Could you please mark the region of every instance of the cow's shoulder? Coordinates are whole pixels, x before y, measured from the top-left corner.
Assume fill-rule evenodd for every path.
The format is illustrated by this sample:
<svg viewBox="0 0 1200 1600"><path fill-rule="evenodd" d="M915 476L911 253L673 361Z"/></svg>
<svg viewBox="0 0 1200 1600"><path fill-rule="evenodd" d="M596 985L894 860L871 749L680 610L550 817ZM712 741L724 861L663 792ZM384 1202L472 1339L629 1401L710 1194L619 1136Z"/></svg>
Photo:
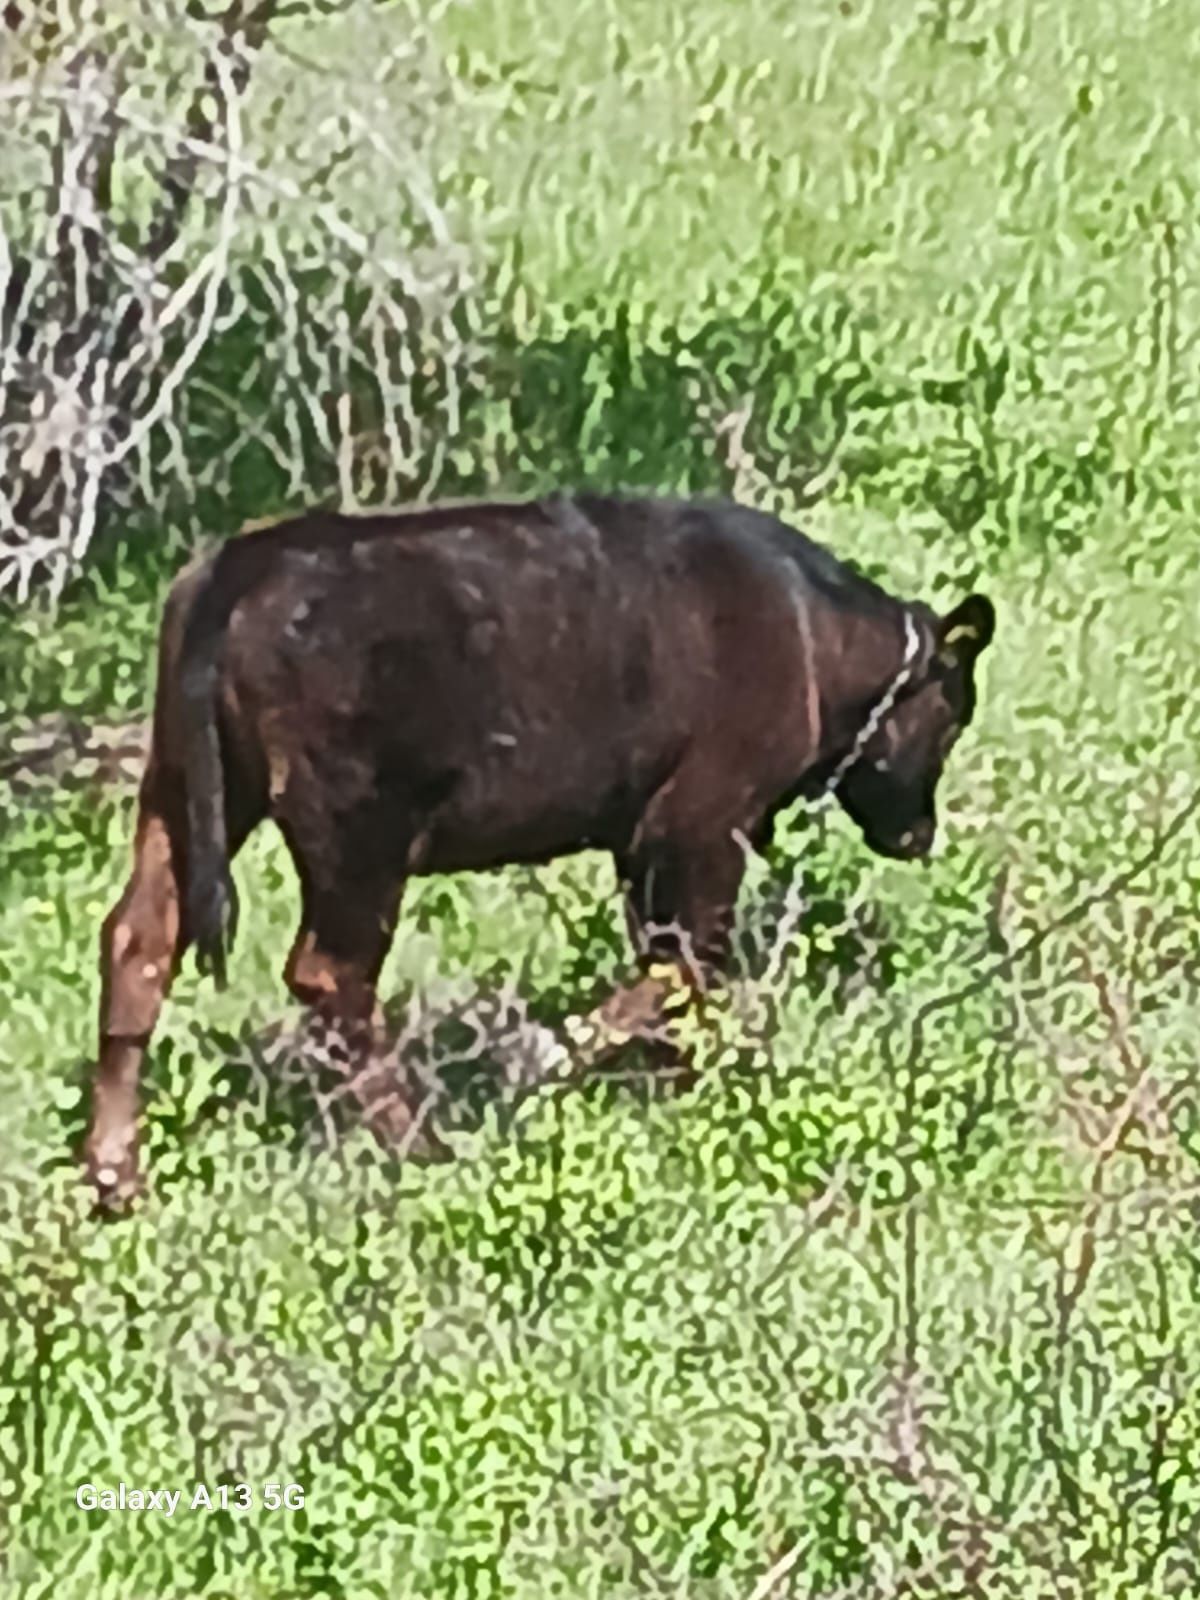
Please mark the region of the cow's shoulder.
<svg viewBox="0 0 1200 1600"><path fill-rule="evenodd" d="M593 528L616 549L634 549L649 558L674 562L683 557L703 568L707 561L715 573L740 560L748 568L778 559L768 534L774 519L731 502L713 498L580 493L556 502L555 515L560 527Z"/></svg>
<svg viewBox="0 0 1200 1600"><path fill-rule="evenodd" d="M717 515L730 538L771 553L800 583L810 604L827 607L839 613L869 614L894 611L898 599L852 562L841 558L800 529L775 516L733 503L725 503Z"/></svg>

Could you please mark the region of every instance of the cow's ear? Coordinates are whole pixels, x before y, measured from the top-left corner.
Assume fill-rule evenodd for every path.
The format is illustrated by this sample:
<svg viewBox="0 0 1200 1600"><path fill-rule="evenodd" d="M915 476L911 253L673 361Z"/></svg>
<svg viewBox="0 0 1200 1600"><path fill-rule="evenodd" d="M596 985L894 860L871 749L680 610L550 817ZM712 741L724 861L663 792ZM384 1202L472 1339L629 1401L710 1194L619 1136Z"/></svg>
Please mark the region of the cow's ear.
<svg viewBox="0 0 1200 1600"><path fill-rule="evenodd" d="M995 612L991 601L981 594L973 594L964 600L940 621L938 647L940 655L971 661L991 642L995 627Z"/></svg>

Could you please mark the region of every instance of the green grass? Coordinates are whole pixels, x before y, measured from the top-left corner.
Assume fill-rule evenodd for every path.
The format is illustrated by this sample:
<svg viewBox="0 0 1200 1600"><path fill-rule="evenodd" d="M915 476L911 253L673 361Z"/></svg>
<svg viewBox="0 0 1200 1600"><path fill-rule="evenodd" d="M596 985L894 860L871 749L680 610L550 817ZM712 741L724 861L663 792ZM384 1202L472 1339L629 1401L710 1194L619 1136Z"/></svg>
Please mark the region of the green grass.
<svg viewBox="0 0 1200 1600"><path fill-rule="evenodd" d="M131 796L0 799L0 1545L4 1596L663 1596L735 1600L797 1548L778 1595L1180 1597L1200 1593L1200 1262L1195 1023L1200 952L1200 698L1196 337L1191 112L1199 15L1186 4L853 5L522 10L477 1L433 19L459 98L427 110L455 209L490 264L522 245L496 324L491 386L465 421L461 473L517 490L565 479L716 488L732 478L686 391L688 361L706 369L720 405L753 399L747 496L780 509L902 591L948 604L978 584L999 609L975 725L952 758L941 796L943 845L927 872L872 859L844 819L792 839L774 877L757 865L743 905L747 927L768 926L781 875L797 874L815 903L780 977L749 977L695 1038L701 1088L667 1100L609 1084L508 1104L495 1090L497 1044L471 1048L461 1020L509 987L552 1024L621 970L620 914L604 861L421 884L410 896L383 987L458 1083L477 1071L487 1092L457 1102L459 1160L448 1168L388 1170L361 1131L316 1154L306 1147L315 1119L268 1072L271 1030L295 1017L280 978L297 904L283 849L264 831L236 866L244 917L227 994L184 972L165 1015L147 1078L148 1205L119 1228L95 1225L69 1160L93 1038L97 928L127 869ZM0 677L6 708L123 718L148 705L161 564L116 547L57 617L5 614ZM302 1483L304 1511L83 1516L76 1484ZM304 92L336 103L362 45L334 20L287 38L328 72ZM796 484L842 408L850 420L840 480L815 509L796 513ZM382 211L386 177L364 168L347 194L360 225ZM601 75L618 60L635 91Z"/></svg>

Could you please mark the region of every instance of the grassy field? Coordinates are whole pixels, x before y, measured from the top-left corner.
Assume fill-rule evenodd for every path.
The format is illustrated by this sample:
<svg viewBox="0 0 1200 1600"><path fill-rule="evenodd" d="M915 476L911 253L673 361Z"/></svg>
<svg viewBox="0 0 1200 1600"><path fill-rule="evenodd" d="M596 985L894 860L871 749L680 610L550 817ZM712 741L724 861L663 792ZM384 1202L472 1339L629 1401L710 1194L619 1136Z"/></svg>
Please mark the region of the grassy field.
<svg viewBox="0 0 1200 1600"><path fill-rule="evenodd" d="M70 1158L93 1041L98 927L128 868L130 789L0 788L0 1590L15 1597L621 1597L1046 1596L1120 1600L1200 1595L1200 1116L1196 1063L1200 901L1200 397L1194 167L1200 8L1176 3L705 4L685 10L625 0L585 13L473 0L429 19L447 90L422 119L455 224L508 284L492 373L458 446L462 483L518 491L564 482L739 489L908 593L947 605L977 585L999 610L976 721L943 780L941 848L926 873L870 857L845 818L795 830L746 890L744 973L694 1041L701 1087L669 1098L621 1082L515 1099L500 1085L534 1027L583 1008L626 959L607 862L424 883L410 895L383 987L411 1049L445 1071L453 1165L394 1170L352 1126L329 1140L313 1105L279 1073L280 1033L297 1021L280 976L298 905L282 846L264 831L237 862L244 921L225 995L185 971L167 1008L145 1087L149 1202L119 1227L94 1223ZM53 616L32 607L0 614L4 728L57 711L125 721L148 707L157 609L183 539L166 556L109 549ZM322 65L279 115L311 122L403 26L382 11L369 44L338 22L290 24L254 82L268 100L304 60ZM199 1484L301 1484L304 1509L186 1510ZM176 1515L78 1511L75 1488L185 1488ZM838 475L813 507L798 506L807 465L844 424ZM362 225L384 204L388 172L364 159L345 200ZM727 463L714 420L741 406L749 459ZM246 467L238 510L280 498ZM802 921L779 935L787 883L804 889Z"/></svg>

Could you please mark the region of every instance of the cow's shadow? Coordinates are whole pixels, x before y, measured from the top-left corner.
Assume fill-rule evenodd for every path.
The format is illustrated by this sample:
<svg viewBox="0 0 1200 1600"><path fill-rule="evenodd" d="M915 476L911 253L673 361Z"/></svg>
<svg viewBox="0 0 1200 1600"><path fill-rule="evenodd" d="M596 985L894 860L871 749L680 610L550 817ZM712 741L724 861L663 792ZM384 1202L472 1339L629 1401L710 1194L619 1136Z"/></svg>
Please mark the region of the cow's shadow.
<svg viewBox="0 0 1200 1600"><path fill-rule="evenodd" d="M476 1133L490 1123L513 1132L531 1098L564 1089L600 1102L631 1096L642 1103L686 1092L695 1080L676 1052L656 1042L634 1040L580 1065L565 1027L569 1018L586 1016L628 972L620 935L605 934L589 951L583 938L556 984L539 987L527 975L472 977L438 996L412 987L384 1000L383 1065L422 1108L436 1134ZM231 1031L192 1021L185 1036L163 1033L154 1041L145 1071L143 1100L157 1142L185 1147L197 1128L239 1112L264 1142L298 1152L336 1146L363 1125L363 1106L335 1043L294 1013L265 1028L249 1024ZM851 913L835 878L807 870L804 896L796 893L794 874L786 860L758 882L739 912L734 975L743 980L792 992L799 985L823 1004L861 988L888 988L894 948L878 911ZM90 1065L80 1061L72 1074L81 1094L55 1111L65 1144L78 1151L82 1142ZM211 1086L198 1094L195 1079L202 1072ZM750 1049L743 1064L754 1071L756 1056Z"/></svg>
<svg viewBox="0 0 1200 1600"><path fill-rule="evenodd" d="M419 994L399 993L384 1004L383 1045L376 1061L417 1105L421 1121L436 1136L478 1133L491 1124L506 1134L515 1133L533 1097L561 1090L601 1099L620 1094L649 1099L676 1092L676 1082L652 1045L632 1044L587 1073L573 1070L570 1042L563 1028L533 1016L533 1010L508 991L478 987L467 997L433 1007ZM196 1133L235 1114L264 1143L300 1155L342 1147L367 1121L358 1081L340 1044L304 1017L291 1015L276 1024L229 1029L193 1022L184 1034L162 1032L153 1042L142 1077L143 1133L155 1146L183 1152L196 1145ZM79 1097L62 1097L53 1111L64 1149L82 1155L92 1063L80 1059L69 1074ZM420 1141L405 1159L421 1158ZM545 1016L548 1006L544 996L536 1011Z"/></svg>

